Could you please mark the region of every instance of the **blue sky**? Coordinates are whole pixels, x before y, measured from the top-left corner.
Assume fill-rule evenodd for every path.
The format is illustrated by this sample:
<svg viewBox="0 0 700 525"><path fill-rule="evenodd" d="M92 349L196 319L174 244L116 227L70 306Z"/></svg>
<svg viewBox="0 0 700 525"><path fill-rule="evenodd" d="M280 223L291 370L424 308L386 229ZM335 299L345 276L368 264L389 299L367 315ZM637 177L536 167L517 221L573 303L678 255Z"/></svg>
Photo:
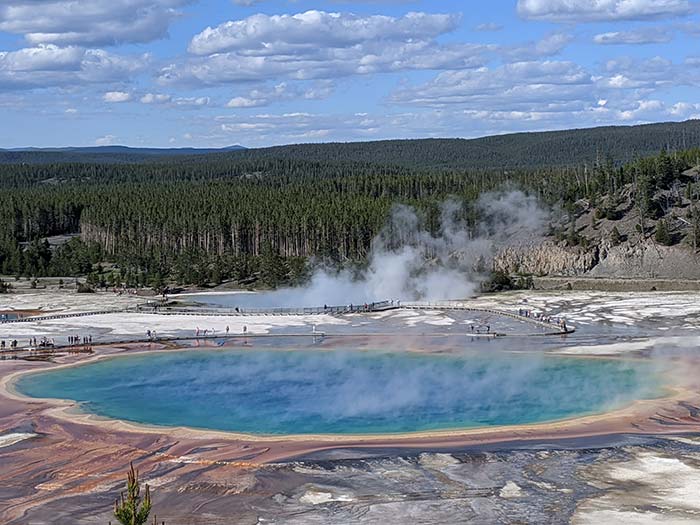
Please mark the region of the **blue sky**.
<svg viewBox="0 0 700 525"><path fill-rule="evenodd" d="M332 0L5 0L0 5L0 147L124 144L134 146L177 147L213 147L241 144L251 147L291 143L426 137L473 137L498 133L700 118L700 4L690 0L492 0L488 2L401 0L366 0L360 3Z"/></svg>

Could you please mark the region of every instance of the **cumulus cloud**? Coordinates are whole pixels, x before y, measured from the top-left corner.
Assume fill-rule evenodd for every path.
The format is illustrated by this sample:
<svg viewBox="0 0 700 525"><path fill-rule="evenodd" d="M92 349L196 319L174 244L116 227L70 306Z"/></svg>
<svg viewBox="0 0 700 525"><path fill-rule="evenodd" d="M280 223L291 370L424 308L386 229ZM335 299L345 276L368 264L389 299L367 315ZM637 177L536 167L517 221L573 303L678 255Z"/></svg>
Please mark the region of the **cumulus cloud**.
<svg viewBox="0 0 700 525"><path fill-rule="evenodd" d="M618 112L619 120L628 121L632 120L637 121L646 116L650 116L658 114L664 107L664 103L658 100L642 100L637 103L635 108Z"/></svg>
<svg viewBox="0 0 700 525"><path fill-rule="evenodd" d="M692 7L689 0L518 0L517 9L520 16L530 19L558 22L583 22L656 19L683 16L692 13Z"/></svg>
<svg viewBox="0 0 700 525"><path fill-rule="evenodd" d="M210 103L209 97L174 97L170 94L156 93L146 93L139 98L140 102L144 104L153 105L166 105L172 107L185 107L198 108L206 106Z"/></svg>
<svg viewBox="0 0 700 525"><path fill-rule="evenodd" d="M378 116L371 116L363 113L334 115L320 113L290 112L281 114L260 113L246 116L238 115L222 115L215 119L218 126L217 138L223 143L237 140L249 144L302 142L314 142L342 137L363 139L376 138L378 133L392 128L395 137L399 128L401 134L406 136L412 133L412 129L420 123L423 117L411 113L389 114Z"/></svg>
<svg viewBox="0 0 700 525"><path fill-rule="evenodd" d="M192 0L4 0L0 6L0 31L16 34L22 34L30 44L46 44L94 46L149 42L164 37L171 22L179 15L177 8Z"/></svg>
<svg viewBox="0 0 700 525"><path fill-rule="evenodd" d="M506 60L517 62L536 59L536 58L549 57L559 54L573 39L573 35L563 32L555 32L545 36L540 40L510 47L505 47L500 50L501 56Z"/></svg>
<svg viewBox="0 0 700 525"><path fill-rule="evenodd" d="M659 103L654 96L644 96L645 90L613 90L584 79L582 85L566 84L546 88L539 98L535 89L529 92L516 88L513 92L515 98L508 101L508 93L492 97L488 96L488 82L484 83L483 93L449 103L440 98L441 104L430 104L417 110L400 111L403 105L390 105L380 113L320 113L290 112L281 114L237 112L216 117L214 121L216 128L203 135L198 132L189 138L199 142L224 145L237 142L253 146L307 142L439 137L475 137L509 132L563 129L571 128L573 121L577 127L618 124L632 124L664 120L681 120L698 117L700 105L694 102ZM493 90L500 91L506 82L501 80ZM540 79L549 82L544 74L540 73ZM563 92L554 97L549 93L557 91ZM556 68L552 68L549 73L554 78ZM500 73L501 78L507 77L507 73Z"/></svg>
<svg viewBox="0 0 700 525"><path fill-rule="evenodd" d="M596 78L597 84L618 90L643 90L647 91L683 85L700 86L700 77L698 68L687 62L683 64L677 64L666 58L657 56L649 59L638 59L627 57L607 61L604 65L604 74Z"/></svg>
<svg viewBox="0 0 700 525"><path fill-rule="evenodd" d="M210 97L174 97L171 102L174 106L179 107L187 107L198 108L206 106L210 104Z"/></svg>
<svg viewBox="0 0 700 525"><path fill-rule="evenodd" d="M417 39L429 39L456 29L460 20L457 14L431 14L411 12L400 18L380 15L360 16L348 13L332 13L313 10L293 15L273 15L257 14L242 20L226 22L214 28L209 27L193 38L188 48L191 53L201 55L234 51L244 51L256 56L276 55L283 51L305 50L312 46L321 44L332 48L346 48L372 40L403 41Z"/></svg>
<svg viewBox="0 0 700 525"><path fill-rule="evenodd" d="M481 66L486 61L484 54L490 46L467 44L440 45L435 38L456 29L460 19L457 15L411 13L399 18L379 15L363 16L347 13L329 13L321 11L309 11L293 15L254 15L243 20L227 22L216 27L206 29L192 39L188 49L193 57L182 62L170 64L161 70L159 78L162 83L186 83L210 85L284 78L302 80L331 78L350 75L418 69L457 69Z"/></svg>
<svg viewBox="0 0 700 525"><path fill-rule="evenodd" d="M478 32L492 32L501 31L504 27L500 25L495 23L483 23L476 26L474 30Z"/></svg>
<svg viewBox="0 0 700 525"><path fill-rule="evenodd" d="M53 45L39 45L39 46L12 51L0 52L0 89L21 89L44 88L82 83L120 82L127 80L134 74L143 70L150 60L148 55L126 57L113 54L97 49L86 49L74 46L61 47Z"/></svg>
<svg viewBox="0 0 700 525"><path fill-rule="evenodd" d="M147 93L140 98L140 102L144 104L162 104L170 102L172 97L166 94L161 94Z"/></svg>
<svg viewBox="0 0 700 525"><path fill-rule="evenodd" d="M311 100L325 98L331 94L333 90L333 83L329 81L320 81L304 89L297 85L292 86L285 82L280 83L270 87L265 87L251 90L246 95L234 97L227 103L227 107L232 108L244 108L261 107L269 105L275 102L303 99Z"/></svg>
<svg viewBox="0 0 700 525"><path fill-rule="evenodd" d="M116 142L117 137L115 135L109 134L104 136L100 137L95 140L95 145L99 146L103 146L112 145Z"/></svg>
<svg viewBox="0 0 700 525"><path fill-rule="evenodd" d="M595 35L593 39L596 44L609 45L627 45L650 44L665 43L671 41L672 35L668 29L664 28L643 28L638 30L607 32Z"/></svg>
<svg viewBox="0 0 700 525"><path fill-rule="evenodd" d="M131 93L120 91L113 91L107 92L103 95L103 101L110 103L121 103L130 101L132 97Z"/></svg>
<svg viewBox="0 0 700 525"><path fill-rule="evenodd" d="M668 110L671 115L677 118L687 119L690 118L696 119L700 118L700 103L679 102L672 105Z"/></svg>
<svg viewBox="0 0 700 525"><path fill-rule="evenodd" d="M579 108L593 98L591 90L594 84L589 73L573 62L561 61L529 61L507 64L494 68L482 68L472 71L449 71L441 73L433 80L418 86L401 88L392 95L390 99L394 103L437 107L459 104L467 109L512 112L545 112L570 110L574 107Z"/></svg>

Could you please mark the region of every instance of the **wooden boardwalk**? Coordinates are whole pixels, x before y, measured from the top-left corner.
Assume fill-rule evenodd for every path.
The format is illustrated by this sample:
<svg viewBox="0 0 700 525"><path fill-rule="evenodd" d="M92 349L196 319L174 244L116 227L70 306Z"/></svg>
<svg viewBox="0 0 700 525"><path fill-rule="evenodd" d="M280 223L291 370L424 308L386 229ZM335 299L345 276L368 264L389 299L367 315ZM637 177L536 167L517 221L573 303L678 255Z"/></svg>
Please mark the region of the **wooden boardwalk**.
<svg viewBox="0 0 700 525"><path fill-rule="evenodd" d="M560 325L557 323L548 322L531 316L526 316L505 310L475 307L466 302L456 301L424 302L406 302L400 301L400 309L423 310L438 310L442 311L449 310L455 310L468 311L478 313L487 313L504 317L508 317L520 321L536 325L550 330L554 330L554 334L567 334L575 332L575 327L564 324Z"/></svg>
<svg viewBox="0 0 700 525"><path fill-rule="evenodd" d="M131 313L136 314L235 317L242 316L298 316L321 315L343 315L380 312L392 310L406 310L465 311L511 318L518 321L529 323L548 330L547 335L574 334L575 328L564 323L550 322L534 317L521 315L505 310L476 307L467 302L457 301L423 302L382 301L358 305L313 307L303 308L182 308L161 306L157 303L148 303L125 309L108 309L96 311L34 316L1 320L0 324L25 323L102 315Z"/></svg>

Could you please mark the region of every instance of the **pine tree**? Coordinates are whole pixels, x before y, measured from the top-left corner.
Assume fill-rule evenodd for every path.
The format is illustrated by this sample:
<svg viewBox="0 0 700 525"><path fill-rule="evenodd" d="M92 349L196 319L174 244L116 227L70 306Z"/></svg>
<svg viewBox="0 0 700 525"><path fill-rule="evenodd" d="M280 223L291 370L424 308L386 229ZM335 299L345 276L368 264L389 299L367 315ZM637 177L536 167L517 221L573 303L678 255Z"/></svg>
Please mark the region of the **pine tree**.
<svg viewBox="0 0 700 525"><path fill-rule="evenodd" d="M663 219L658 221L656 229L655 237L655 241L659 244L667 246L671 245L673 241L671 234L670 234L668 226L665 219L664 221Z"/></svg>
<svg viewBox="0 0 700 525"><path fill-rule="evenodd" d="M617 227L615 226L611 229L610 236L610 241L613 246L617 246L623 242L623 239Z"/></svg>
<svg viewBox="0 0 700 525"><path fill-rule="evenodd" d="M140 488L138 476L138 471L134 470L133 463L130 463L130 468L127 474L127 494L121 493L120 498L115 501L114 512L115 518L123 525L146 525L152 507L149 486L145 484L145 494L142 500L140 496Z"/></svg>
<svg viewBox="0 0 700 525"><path fill-rule="evenodd" d="M688 237L689 235L689 241L694 250L697 251L700 244L700 207L698 204L694 204L689 212L689 217L690 221L689 230Z"/></svg>

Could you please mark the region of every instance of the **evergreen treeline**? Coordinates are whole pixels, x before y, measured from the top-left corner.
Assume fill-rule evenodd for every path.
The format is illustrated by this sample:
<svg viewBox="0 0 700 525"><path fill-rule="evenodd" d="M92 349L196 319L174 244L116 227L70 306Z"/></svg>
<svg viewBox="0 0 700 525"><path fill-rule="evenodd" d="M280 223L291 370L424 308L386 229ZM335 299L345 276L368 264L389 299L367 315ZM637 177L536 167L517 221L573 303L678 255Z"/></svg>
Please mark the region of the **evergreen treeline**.
<svg viewBox="0 0 700 525"><path fill-rule="evenodd" d="M368 162L411 166L483 169L513 169L591 165L602 155L608 155L618 164L624 164L638 158L657 154L661 150L678 151L700 146L700 120L691 120L681 123L665 123L631 126L615 126L557 131L520 133L491 136L474 139L429 139L342 143L304 144L245 150L230 154L238 158L279 158Z"/></svg>
<svg viewBox="0 0 700 525"><path fill-rule="evenodd" d="M147 161L162 161L175 157L182 157L241 150L243 146L232 146L225 148L137 148L121 146L97 146L95 147L40 148L33 148L22 150L6 150L0 149L0 163L12 164L17 163L45 164L58 163L103 163L107 164L124 163L135 163Z"/></svg>
<svg viewBox="0 0 700 525"><path fill-rule="evenodd" d="M91 274L92 284L162 285L172 278L181 283L216 283L226 279L270 285L300 280L306 275L306 262L312 257L362 264L393 203L404 202L423 210L428 228L437 229L440 203L448 196L456 196L464 202L463 217L472 226L480 219L472 204L482 192L512 186L537 195L546 203L570 205L580 198L595 200L614 194L627 184L634 183L641 188L670 187L700 156L698 149L671 154L667 152L620 167L611 160L599 161L588 167L484 171L369 164L362 162L317 161L226 156L211 157L206 161L173 163L17 165L0 165L0 270L3 274L33 276ZM68 233L81 233L81 237L53 248L45 238ZM118 269L106 275L96 267L99 262L116 263Z"/></svg>
<svg viewBox="0 0 700 525"><path fill-rule="evenodd" d="M616 126L545 132L518 133L471 139L428 139L341 143L303 144L225 152L213 152L209 150L192 150L192 156L185 160L186 150L155 150L112 147L72 149L68 151L0 151L0 163L87 163L194 162L206 164L247 160L279 159L327 162L349 162L429 168L482 169L537 169L548 167L592 165L598 157L606 153L618 164L624 164L637 158L654 155L663 149L672 152L700 146L700 120L690 120L682 123L665 123L631 126Z"/></svg>

